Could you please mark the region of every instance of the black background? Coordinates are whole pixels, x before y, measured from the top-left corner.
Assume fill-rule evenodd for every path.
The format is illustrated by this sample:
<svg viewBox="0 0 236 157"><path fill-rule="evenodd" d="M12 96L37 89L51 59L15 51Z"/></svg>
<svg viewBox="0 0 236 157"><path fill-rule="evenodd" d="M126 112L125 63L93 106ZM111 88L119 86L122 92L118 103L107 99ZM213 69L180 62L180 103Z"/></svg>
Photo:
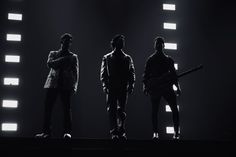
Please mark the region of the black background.
<svg viewBox="0 0 236 157"><path fill-rule="evenodd" d="M108 129L108 119L105 107L105 96L102 90L99 78L102 56L110 51L110 40L116 34L120 33L126 36L126 46L124 50L133 57L136 73L136 84L134 94L129 97L127 108L127 134L130 139L148 139L152 138L151 123L151 106L149 98L143 95L141 81L146 59L153 51L153 39L158 35L164 36L167 42L178 42L178 51L166 51L179 65L179 73L200 64L204 64L204 69L180 79L182 95L178 100L180 107L181 133L184 140L226 140L235 139L235 102L234 97L235 89L235 52L236 30L235 15L233 3L229 1L214 1L198 0L194 1L184 0L169 1L159 0L61 0L40 1L6 0L1 2L0 8L1 12L0 27L0 75L1 79L0 92L0 99L10 98L19 99L19 108L11 110L1 108L0 122L10 121L17 122L19 126L18 132L10 133L0 133L4 136L32 137L42 129L43 114L45 93L43 86L49 71L46 62L49 51L59 49L60 36L67 31L73 35L72 51L78 54L80 63L80 79L78 92L73 98L72 104L73 120L73 138L109 138ZM61 105L56 103L53 114L54 137L61 137L63 122L63 117ZM163 132L163 138L169 138L165 134L165 126L172 125L170 113L164 113L164 103L160 110L160 121ZM20 80L20 87L3 87L3 80L4 76L18 76ZM4 56L9 53L21 55L21 63L16 65L4 63ZM7 21L7 12L23 12L23 22ZM22 33L22 39L21 43L7 42L5 38L7 33ZM164 21L177 22L177 31L163 30L162 25ZM162 2L176 4L176 12L162 11Z"/></svg>

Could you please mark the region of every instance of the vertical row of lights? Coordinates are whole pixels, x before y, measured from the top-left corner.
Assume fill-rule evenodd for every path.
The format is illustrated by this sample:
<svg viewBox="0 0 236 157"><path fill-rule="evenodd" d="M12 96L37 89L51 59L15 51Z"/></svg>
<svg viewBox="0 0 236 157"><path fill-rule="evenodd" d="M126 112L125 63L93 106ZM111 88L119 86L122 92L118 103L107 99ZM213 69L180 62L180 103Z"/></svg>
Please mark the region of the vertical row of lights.
<svg viewBox="0 0 236 157"><path fill-rule="evenodd" d="M8 64L19 64L20 62L20 55L16 55L15 56L15 52L6 52L9 54L5 54L5 63ZM2 108L10 109L14 109L18 108L18 100L7 99L3 99L2 102ZM13 131L17 131L18 126L17 123L13 122L3 122L1 125L1 130L5 132ZM4 86L18 86L19 84L19 78L15 77L4 77L3 82ZM18 22L22 22L23 15L20 13L14 13L10 12L7 17L9 21L10 22L14 21ZM21 42L21 34L15 34L7 33L6 36L6 41L9 42ZM14 55L12 55L13 53Z"/></svg>
<svg viewBox="0 0 236 157"><path fill-rule="evenodd" d="M175 31L177 28L177 24L173 22L171 22L167 21L169 22L164 22L163 25L163 29L171 31ZM163 11L168 12L175 12L176 10L176 5L174 4L168 4L164 3L163 6ZM165 43L165 49L168 50L172 50L176 51L177 49L177 43ZM169 134L174 134L174 127L172 126L167 126L166 129L166 133ZM169 105L166 105L165 107L165 111L169 113L170 111L171 113L171 109ZM178 64L179 63L175 63L174 66L177 71L179 69ZM177 89L177 88L174 84L173 87L174 91L178 90ZM179 107L178 105L178 109L179 111Z"/></svg>

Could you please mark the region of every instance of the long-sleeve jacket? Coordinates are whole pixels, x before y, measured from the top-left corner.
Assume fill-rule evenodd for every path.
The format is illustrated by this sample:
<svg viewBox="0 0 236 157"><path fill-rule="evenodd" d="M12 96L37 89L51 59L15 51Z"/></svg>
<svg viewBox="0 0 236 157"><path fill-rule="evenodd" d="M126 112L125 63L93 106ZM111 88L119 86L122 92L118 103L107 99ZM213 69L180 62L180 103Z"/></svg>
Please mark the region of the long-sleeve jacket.
<svg viewBox="0 0 236 157"><path fill-rule="evenodd" d="M113 52L107 54L103 56L101 68L100 79L102 83L103 88L106 88L110 90L127 90L128 88L132 89L134 88L135 80L135 70L132 58L128 55L123 52L119 52L119 53L112 51Z"/></svg>
<svg viewBox="0 0 236 157"><path fill-rule="evenodd" d="M47 79L45 83L44 88L57 88L69 90L73 90L75 93L77 90L77 89L79 78L79 63L77 55L71 52L68 52L70 53L66 55L62 55L62 51L58 50L60 51L51 51L48 56L47 65L50 69Z"/></svg>
<svg viewBox="0 0 236 157"><path fill-rule="evenodd" d="M164 83L164 85L167 85L164 89L168 89L173 88L172 86L174 83L177 87L179 86L176 71L174 66L174 62L172 58L164 54L160 53L155 53L151 55L146 62L145 69L143 75L144 90L153 90L158 91L163 90L163 88L156 88L153 86L152 86L158 79L159 83ZM151 82L150 80L154 80L155 82ZM168 80L173 80L168 82Z"/></svg>

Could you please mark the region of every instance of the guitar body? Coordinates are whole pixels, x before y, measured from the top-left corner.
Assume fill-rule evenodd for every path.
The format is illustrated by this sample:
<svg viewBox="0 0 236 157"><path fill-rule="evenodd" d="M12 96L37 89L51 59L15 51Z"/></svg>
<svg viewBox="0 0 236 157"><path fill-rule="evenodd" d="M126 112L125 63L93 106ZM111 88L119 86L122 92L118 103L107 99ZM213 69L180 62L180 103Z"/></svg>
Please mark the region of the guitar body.
<svg viewBox="0 0 236 157"><path fill-rule="evenodd" d="M161 91L169 87L173 87L172 86L175 80L181 77L186 75L203 68L203 66L201 65L195 68L193 68L183 73L180 73L182 74L176 76L170 73L169 72L165 74L160 77L152 77L148 80L147 81L145 85L146 85L146 88L149 93L151 93L157 91Z"/></svg>
<svg viewBox="0 0 236 157"><path fill-rule="evenodd" d="M172 86L176 78L177 77L174 77L171 73L167 73L160 77L154 77L149 79L146 83L146 87L149 93L151 92L160 91L164 91L162 90L167 89L171 87L172 89Z"/></svg>

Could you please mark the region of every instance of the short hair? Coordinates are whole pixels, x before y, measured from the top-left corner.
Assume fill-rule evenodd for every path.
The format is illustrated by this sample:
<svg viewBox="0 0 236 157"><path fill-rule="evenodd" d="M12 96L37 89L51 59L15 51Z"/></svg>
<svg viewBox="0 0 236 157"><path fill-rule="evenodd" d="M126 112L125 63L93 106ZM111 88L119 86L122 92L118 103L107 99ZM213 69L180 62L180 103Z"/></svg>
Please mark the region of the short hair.
<svg viewBox="0 0 236 157"><path fill-rule="evenodd" d="M73 40L72 39L72 35L68 33L66 33L61 36L61 41L63 41L67 39Z"/></svg>
<svg viewBox="0 0 236 157"><path fill-rule="evenodd" d="M117 44L119 40L120 40L124 41L125 37L123 35L119 34L116 34L118 35L115 35L111 41L111 43L112 47L116 47Z"/></svg>
<svg viewBox="0 0 236 157"><path fill-rule="evenodd" d="M165 44L164 43L164 38L160 36L157 36L154 40L154 42L159 43Z"/></svg>

